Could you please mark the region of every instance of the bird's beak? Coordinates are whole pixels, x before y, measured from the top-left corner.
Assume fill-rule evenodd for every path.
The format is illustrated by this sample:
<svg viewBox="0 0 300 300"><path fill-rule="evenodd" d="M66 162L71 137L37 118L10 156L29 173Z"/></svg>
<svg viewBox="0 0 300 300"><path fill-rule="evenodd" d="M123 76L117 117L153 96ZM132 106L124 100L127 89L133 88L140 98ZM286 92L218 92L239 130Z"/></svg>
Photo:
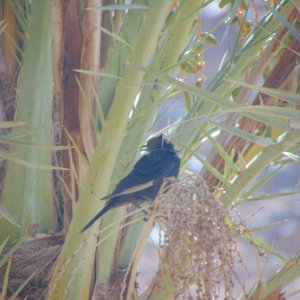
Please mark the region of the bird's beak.
<svg viewBox="0 0 300 300"><path fill-rule="evenodd" d="M145 151L149 148L147 148L147 144L144 144L143 147L142 145L140 149Z"/></svg>

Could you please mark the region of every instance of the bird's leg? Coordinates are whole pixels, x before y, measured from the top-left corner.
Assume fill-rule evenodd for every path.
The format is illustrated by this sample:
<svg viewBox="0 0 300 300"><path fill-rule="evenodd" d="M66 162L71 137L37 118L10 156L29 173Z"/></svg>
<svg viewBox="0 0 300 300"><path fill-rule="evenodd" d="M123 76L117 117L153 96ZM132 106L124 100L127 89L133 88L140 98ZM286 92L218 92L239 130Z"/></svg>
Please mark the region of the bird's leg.
<svg viewBox="0 0 300 300"><path fill-rule="evenodd" d="M149 197L142 196L143 200L141 200L132 204L142 211L145 215L146 216L142 219L146 222L148 221L149 209L152 209L151 205L147 210L142 207L141 208L141 204L140 206L141 202L145 202L146 199L146 201L153 200L148 198Z"/></svg>
<svg viewBox="0 0 300 300"><path fill-rule="evenodd" d="M141 207L142 206L138 203L133 203L134 206L141 210L141 212L142 212L147 216L148 215L148 211ZM145 221L147 221L146 217L142 219Z"/></svg>
<svg viewBox="0 0 300 300"><path fill-rule="evenodd" d="M153 203L153 199L148 199L150 198L144 197L149 203L149 200L151 200L151 205L149 205L146 215L143 220L146 222L149 220L149 216L153 209L154 208Z"/></svg>

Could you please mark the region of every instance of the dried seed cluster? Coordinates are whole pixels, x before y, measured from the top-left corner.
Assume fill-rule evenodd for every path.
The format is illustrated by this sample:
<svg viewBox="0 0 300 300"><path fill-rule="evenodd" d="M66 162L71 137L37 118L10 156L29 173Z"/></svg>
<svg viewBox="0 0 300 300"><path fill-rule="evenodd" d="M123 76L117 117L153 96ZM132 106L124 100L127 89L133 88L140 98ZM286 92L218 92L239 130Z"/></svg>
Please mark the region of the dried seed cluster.
<svg viewBox="0 0 300 300"><path fill-rule="evenodd" d="M162 193L158 201L159 202L157 222L161 228L163 237L160 249L160 265L157 278L160 285L165 283L164 278L171 278L175 287L175 298L192 299L233 299L234 256L238 255L236 244L232 237L232 233L225 220L228 214L224 207L210 192L206 184L202 178L194 175L188 175L178 181L172 183L167 193Z"/></svg>

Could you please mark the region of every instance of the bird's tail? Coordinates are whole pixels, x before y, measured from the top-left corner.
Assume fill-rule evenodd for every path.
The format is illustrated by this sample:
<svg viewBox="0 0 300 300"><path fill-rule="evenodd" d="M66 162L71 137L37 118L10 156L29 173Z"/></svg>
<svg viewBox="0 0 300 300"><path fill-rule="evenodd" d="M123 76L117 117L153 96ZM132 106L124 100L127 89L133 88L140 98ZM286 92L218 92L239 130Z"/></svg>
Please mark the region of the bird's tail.
<svg viewBox="0 0 300 300"><path fill-rule="evenodd" d="M109 210L114 206L110 203L109 203L98 213L84 226L80 232L81 233L83 233L85 231L91 226L101 217Z"/></svg>

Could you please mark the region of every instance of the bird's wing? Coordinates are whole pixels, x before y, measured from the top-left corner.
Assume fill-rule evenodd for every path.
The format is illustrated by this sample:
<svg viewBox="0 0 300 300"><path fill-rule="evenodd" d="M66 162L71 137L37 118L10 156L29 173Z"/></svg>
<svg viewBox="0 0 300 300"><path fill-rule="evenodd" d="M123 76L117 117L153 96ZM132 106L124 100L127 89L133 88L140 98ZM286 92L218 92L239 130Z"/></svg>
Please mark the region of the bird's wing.
<svg viewBox="0 0 300 300"><path fill-rule="evenodd" d="M159 180L166 177L177 177L180 163L180 158L176 155L171 155L164 152L162 153L157 153L161 151L151 152L148 154L143 156L135 165L132 171L123 179L117 184L113 193L114 194L122 192L126 189L129 189L143 184L150 183L154 180Z"/></svg>
<svg viewBox="0 0 300 300"><path fill-rule="evenodd" d="M146 168L142 168L144 167L137 166L137 170L141 173L145 172L150 176L153 178L159 179L169 177L177 177L179 169L180 163L180 159L176 152L170 151L162 150L160 151L154 151L149 153L147 157L148 163L148 167Z"/></svg>

